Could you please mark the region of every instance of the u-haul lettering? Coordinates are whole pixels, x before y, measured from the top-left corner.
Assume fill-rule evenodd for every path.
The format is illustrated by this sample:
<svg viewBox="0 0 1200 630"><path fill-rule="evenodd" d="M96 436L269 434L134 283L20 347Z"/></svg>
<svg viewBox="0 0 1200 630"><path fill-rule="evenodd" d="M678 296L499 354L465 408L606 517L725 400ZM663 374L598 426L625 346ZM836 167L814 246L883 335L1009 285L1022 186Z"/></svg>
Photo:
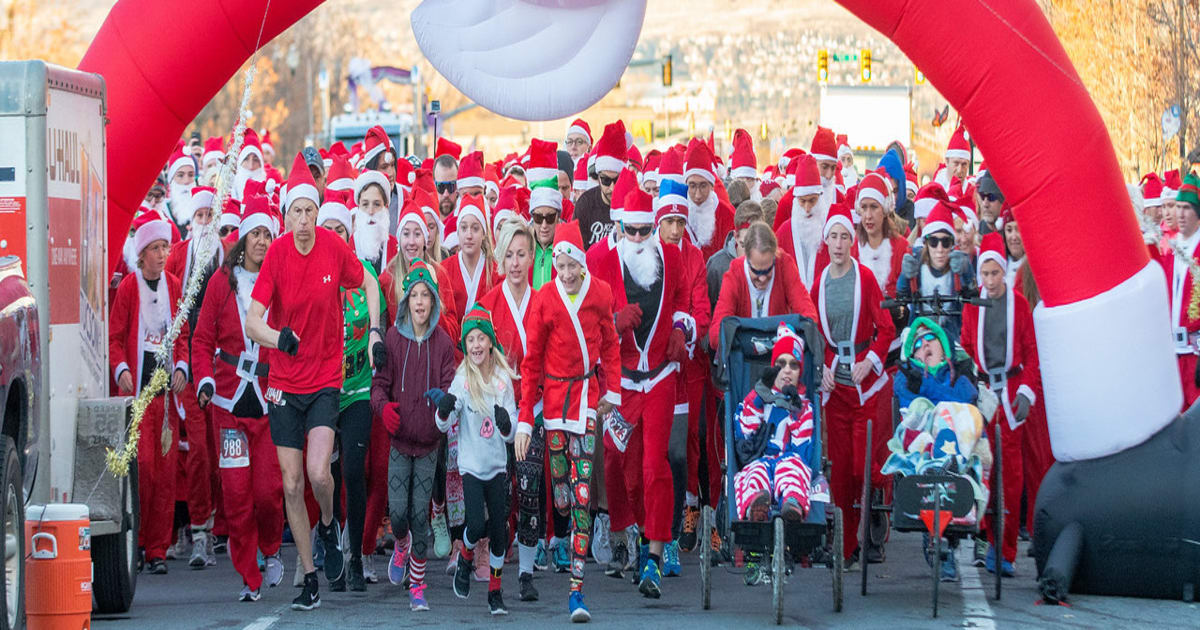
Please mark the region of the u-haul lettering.
<svg viewBox="0 0 1200 630"><path fill-rule="evenodd" d="M47 157L49 176L50 180L65 183L80 184L79 145L79 135L77 131L52 128L47 129L48 149Z"/></svg>

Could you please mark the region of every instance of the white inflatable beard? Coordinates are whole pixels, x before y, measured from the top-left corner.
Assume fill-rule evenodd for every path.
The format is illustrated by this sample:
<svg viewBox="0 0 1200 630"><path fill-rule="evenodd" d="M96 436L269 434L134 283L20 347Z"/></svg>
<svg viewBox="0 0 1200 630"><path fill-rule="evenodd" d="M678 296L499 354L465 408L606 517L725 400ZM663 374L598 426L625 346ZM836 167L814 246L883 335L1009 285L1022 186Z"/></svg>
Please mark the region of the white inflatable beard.
<svg viewBox="0 0 1200 630"><path fill-rule="evenodd" d="M373 216L367 216L364 212L356 211L353 238L357 255L361 258L372 260L381 259L382 250L387 241L390 218L390 211L385 208Z"/></svg>
<svg viewBox="0 0 1200 630"><path fill-rule="evenodd" d="M635 282L644 290L649 290L660 279L662 262L657 253L657 249L654 245L653 239L648 239L639 243L634 243L628 239L623 238L617 242L617 246L621 260Z"/></svg>
<svg viewBox="0 0 1200 630"><path fill-rule="evenodd" d="M192 214L191 203L192 190L194 186L177 184L172 181L169 186L170 192L170 210L172 218L178 223L187 225L186 224L190 223Z"/></svg>
<svg viewBox="0 0 1200 630"><path fill-rule="evenodd" d="M709 196L702 204L696 205L688 197L688 225L697 241L695 245L702 248L710 244L714 235L716 227L715 222L715 214L718 203L718 198L714 192L710 192Z"/></svg>

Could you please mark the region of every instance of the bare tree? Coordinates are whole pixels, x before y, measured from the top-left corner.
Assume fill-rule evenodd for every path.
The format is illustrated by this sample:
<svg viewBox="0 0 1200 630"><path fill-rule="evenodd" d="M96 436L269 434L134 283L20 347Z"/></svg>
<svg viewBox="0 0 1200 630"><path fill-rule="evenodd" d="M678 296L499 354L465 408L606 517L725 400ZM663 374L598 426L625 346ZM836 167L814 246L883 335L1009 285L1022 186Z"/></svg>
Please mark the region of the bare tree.
<svg viewBox="0 0 1200 630"><path fill-rule="evenodd" d="M1180 160L1186 169L1187 141L1195 107L1200 97L1200 83L1197 70L1200 66L1200 51L1197 47L1196 32L1200 25L1200 4L1195 0L1154 0L1147 6L1147 13L1164 45L1161 50L1164 54L1168 72L1164 82L1172 91L1170 104L1177 104L1180 110L1179 151Z"/></svg>

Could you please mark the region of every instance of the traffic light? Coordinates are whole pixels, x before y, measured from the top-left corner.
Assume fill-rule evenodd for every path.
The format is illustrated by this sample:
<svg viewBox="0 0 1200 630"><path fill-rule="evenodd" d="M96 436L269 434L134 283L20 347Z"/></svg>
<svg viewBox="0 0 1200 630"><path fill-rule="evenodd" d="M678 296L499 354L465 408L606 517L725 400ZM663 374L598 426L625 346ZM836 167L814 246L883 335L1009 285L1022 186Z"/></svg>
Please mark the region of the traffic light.
<svg viewBox="0 0 1200 630"><path fill-rule="evenodd" d="M829 75L829 53L827 49L819 49L817 62L818 68L818 79L820 83L827 83Z"/></svg>
<svg viewBox="0 0 1200 630"><path fill-rule="evenodd" d="M865 83L870 82L872 78L871 61L871 53L870 49L862 49L860 56L860 69L861 81Z"/></svg>
<svg viewBox="0 0 1200 630"><path fill-rule="evenodd" d="M926 80L925 75L919 69L914 66L914 77L916 85L923 85Z"/></svg>
<svg viewBox="0 0 1200 630"><path fill-rule="evenodd" d="M665 58L662 65L662 76L661 78L663 87L671 87L673 80L673 56L669 53Z"/></svg>

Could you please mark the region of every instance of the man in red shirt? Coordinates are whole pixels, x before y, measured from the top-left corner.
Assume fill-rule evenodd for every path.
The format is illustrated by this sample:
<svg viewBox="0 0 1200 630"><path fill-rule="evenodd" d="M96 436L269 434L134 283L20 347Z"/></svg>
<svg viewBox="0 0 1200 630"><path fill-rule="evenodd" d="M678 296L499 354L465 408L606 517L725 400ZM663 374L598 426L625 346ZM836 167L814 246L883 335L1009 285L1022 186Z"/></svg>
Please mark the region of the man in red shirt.
<svg viewBox="0 0 1200 630"><path fill-rule="evenodd" d="M276 446L283 479L286 512L305 574L303 589L291 606L297 610L311 610L321 604L309 537L310 525L304 501L304 473L305 467L321 512L317 530L326 551L324 571L331 584L340 578L344 569L340 527L333 517L333 482L330 469L343 372L343 312L340 289L366 289L371 330L369 359L373 368L386 360L379 323L378 282L363 267L349 247L340 237L316 225L319 193L301 154L297 156L290 175L284 204L286 221L292 231L276 240L269 249L256 282L246 320L246 335L267 349L273 349L267 399L272 440ZM307 438L307 463L303 452ZM270 322L263 321L268 308Z"/></svg>

